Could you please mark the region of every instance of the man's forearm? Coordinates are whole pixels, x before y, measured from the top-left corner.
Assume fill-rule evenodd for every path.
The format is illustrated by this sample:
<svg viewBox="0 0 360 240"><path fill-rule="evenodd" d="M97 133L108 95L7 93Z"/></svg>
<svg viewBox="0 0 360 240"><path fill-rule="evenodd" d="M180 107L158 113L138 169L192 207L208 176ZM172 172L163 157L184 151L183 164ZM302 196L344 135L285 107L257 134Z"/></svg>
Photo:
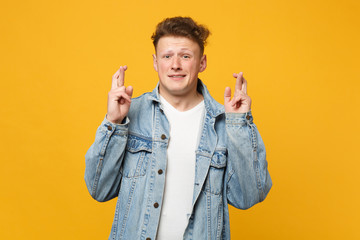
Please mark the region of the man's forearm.
<svg viewBox="0 0 360 240"><path fill-rule="evenodd" d="M228 202L235 207L243 209L247 209L255 204L264 200L272 185L272 182L267 167L265 147L261 137L255 125L252 121L252 117L251 112L241 114L239 113L226 113L226 128L228 139L227 145L228 149L228 162L226 182L226 187Z"/></svg>
<svg viewBox="0 0 360 240"><path fill-rule="evenodd" d="M122 125L111 123L105 118L104 120L97 130L96 134L95 141L89 149L85 157L86 161L85 180L88 190L92 197L98 201L107 201L117 196L121 178L120 168L124 156L127 139L128 129L128 120Z"/></svg>

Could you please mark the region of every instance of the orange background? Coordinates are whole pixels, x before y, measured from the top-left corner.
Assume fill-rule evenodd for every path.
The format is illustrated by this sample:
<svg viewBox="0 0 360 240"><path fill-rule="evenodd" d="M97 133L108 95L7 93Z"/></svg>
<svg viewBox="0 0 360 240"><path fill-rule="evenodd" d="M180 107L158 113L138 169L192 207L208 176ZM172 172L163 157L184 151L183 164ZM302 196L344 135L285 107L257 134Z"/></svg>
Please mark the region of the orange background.
<svg viewBox="0 0 360 240"><path fill-rule="evenodd" d="M105 116L107 95L111 85L111 77L120 65L127 64L126 84L134 86L134 97L153 89L158 78L153 68L151 55L154 51L150 37L157 23L167 16L190 16L209 27L212 32L206 51L209 68L200 75L215 98L221 103L225 86L234 86L233 72L243 71L248 83L249 94L252 98L254 119L266 144L269 168L274 184L266 201L244 212L230 207L232 239L360 239L358 228L360 224L359 159L357 148L360 142L359 119L359 27L360 1L317 1L311 0L279 1L234 1L139 1L92 1L47 1L43 0L19 1L2 0L0 10L1 46L0 50L1 150L0 187L0 239L107 239L113 218L116 200L99 204L88 194L83 178L85 166L84 155L94 140L96 128Z"/></svg>

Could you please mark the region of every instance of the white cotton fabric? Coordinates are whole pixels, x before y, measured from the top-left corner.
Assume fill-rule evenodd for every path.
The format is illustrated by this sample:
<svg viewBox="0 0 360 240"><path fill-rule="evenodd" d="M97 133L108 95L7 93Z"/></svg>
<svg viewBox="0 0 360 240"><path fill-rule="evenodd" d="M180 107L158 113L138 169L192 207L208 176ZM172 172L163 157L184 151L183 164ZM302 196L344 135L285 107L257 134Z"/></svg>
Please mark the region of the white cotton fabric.
<svg viewBox="0 0 360 240"><path fill-rule="evenodd" d="M160 97L164 112L170 124L170 139L167 151L167 167L165 173L165 190L158 231L157 240L179 240L183 239L183 235L188 223L188 219L192 209L192 205L195 173L195 161L196 157L195 152L198 146L201 126L202 125L205 111L205 106L203 101L193 108L185 112L181 112L176 109L161 96Z"/></svg>

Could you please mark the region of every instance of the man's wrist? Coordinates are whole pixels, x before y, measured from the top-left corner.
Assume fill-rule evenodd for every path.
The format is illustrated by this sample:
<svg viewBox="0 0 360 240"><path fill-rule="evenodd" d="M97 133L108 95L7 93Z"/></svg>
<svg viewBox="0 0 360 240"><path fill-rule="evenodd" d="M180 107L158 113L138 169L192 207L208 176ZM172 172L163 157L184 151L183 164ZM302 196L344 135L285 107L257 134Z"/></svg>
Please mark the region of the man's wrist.
<svg viewBox="0 0 360 240"><path fill-rule="evenodd" d="M106 117L107 121L108 121L114 124L121 124L123 120L124 119L118 120L114 120L109 118L108 114L106 114Z"/></svg>
<svg viewBox="0 0 360 240"><path fill-rule="evenodd" d="M123 125L128 123L128 120L126 116L120 120L113 120L109 119L108 114L106 114L105 119L110 123L117 125Z"/></svg>

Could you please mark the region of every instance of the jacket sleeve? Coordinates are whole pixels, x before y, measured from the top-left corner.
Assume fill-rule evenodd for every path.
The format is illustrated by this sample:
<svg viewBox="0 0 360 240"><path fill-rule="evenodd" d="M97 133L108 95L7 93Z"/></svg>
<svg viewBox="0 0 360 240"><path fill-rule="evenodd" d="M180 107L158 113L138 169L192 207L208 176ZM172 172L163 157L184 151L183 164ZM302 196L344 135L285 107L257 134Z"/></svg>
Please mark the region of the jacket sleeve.
<svg viewBox="0 0 360 240"><path fill-rule="evenodd" d="M120 168L124 157L127 140L129 119L127 117L124 124L115 124L108 121L105 116L105 118L97 130L95 140L87 152L85 158L86 165L85 174L85 181L89 192L94 199L101 202L109 200L117 196L120 188L121 175Z"/></svg>
<svg viewBox="0 0 360 240"><path fill-rule="evenodd" d="M261 137L253 121L253 118L250 111L247 113L226 113L226 123L227 143L228 155L227 168L225 176L225 187L228 203L237 208L243 209L247 209L256 204L264 200L270 190L272 183L267 167L265 147Z"/></svg>

